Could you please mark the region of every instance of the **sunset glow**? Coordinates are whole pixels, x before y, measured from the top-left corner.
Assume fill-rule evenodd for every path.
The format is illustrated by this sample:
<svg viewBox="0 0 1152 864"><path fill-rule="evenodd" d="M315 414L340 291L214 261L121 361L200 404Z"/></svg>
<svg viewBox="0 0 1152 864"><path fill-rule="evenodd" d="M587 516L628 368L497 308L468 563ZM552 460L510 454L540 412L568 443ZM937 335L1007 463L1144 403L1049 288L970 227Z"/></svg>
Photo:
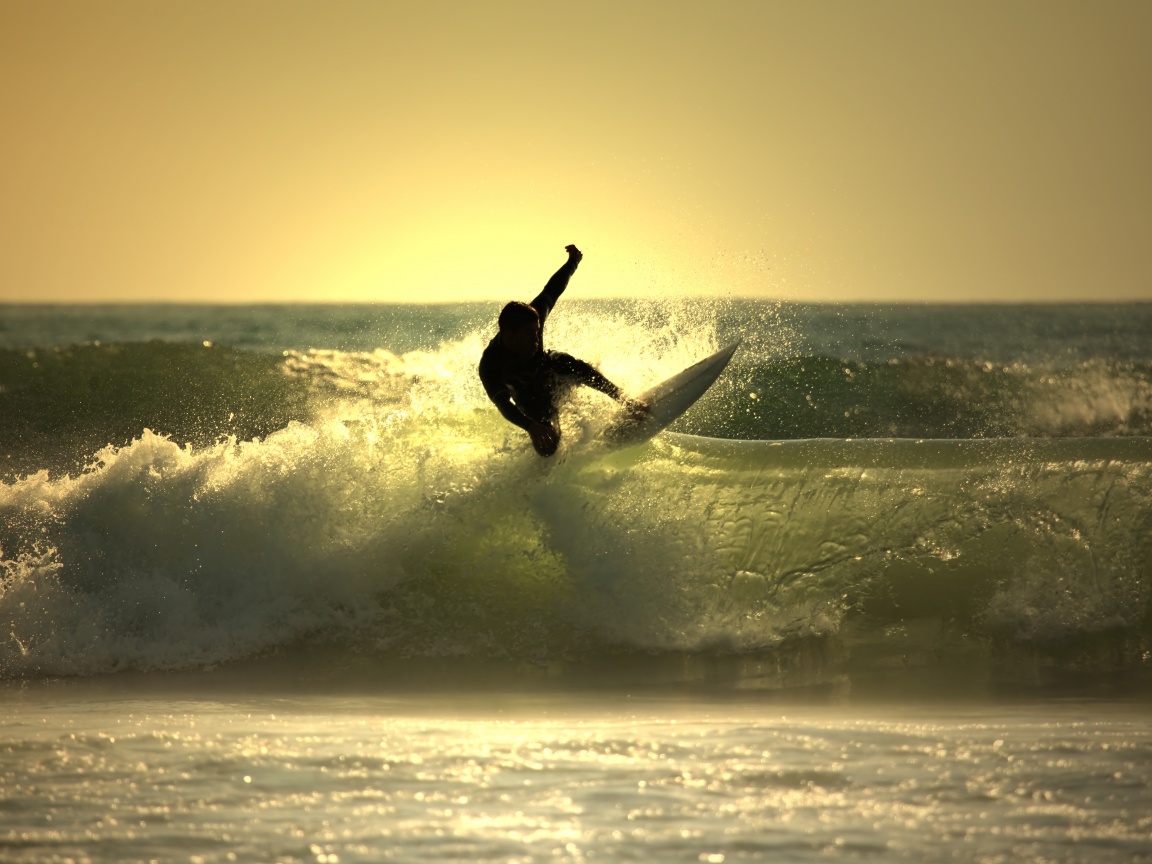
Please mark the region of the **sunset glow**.
<svg viewBox="0 0 1152 864"><path fill-rule="evenodd" d="M0 144L0 301L358 301L495 299L535 289L572 241L587 251L581 296L689 294L767 296L801 300L1004 300L1151 299L1152 153L1152 6L1143 2L1035 2L943 4L892 0L854 4L729 0L722 2L355 2L7 1L0 8L0 94L7 108Z"/></svg>

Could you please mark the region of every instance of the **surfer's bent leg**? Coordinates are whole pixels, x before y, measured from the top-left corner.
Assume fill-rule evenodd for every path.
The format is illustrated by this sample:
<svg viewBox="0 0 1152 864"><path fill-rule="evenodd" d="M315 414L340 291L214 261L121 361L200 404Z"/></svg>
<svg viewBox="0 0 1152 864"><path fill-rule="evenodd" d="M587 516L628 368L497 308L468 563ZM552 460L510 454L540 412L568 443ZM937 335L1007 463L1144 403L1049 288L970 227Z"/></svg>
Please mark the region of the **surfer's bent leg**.
<svg viewBox="0 0 1152 864"><path fill-rule="evenodd" d="M552 361L552 368L555 374L571 379L576 383L588 386L617 400L623 398L621 389L588 363L563 352L550 352Z"/></svg>

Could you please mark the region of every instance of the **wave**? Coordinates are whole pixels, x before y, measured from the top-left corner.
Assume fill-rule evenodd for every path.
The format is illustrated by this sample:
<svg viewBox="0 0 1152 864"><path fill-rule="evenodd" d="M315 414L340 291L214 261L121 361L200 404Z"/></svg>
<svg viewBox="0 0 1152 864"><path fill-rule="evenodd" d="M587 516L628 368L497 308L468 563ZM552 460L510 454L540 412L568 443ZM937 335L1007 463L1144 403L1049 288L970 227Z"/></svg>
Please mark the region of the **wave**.
<svg viewBox="0 0 1152 864"><path fill-rule="evenodd" d="M654 656L775 657L814 643L838 664L989 662L1026 650L1073 666L1105 662L1112 669L1140 668L1147 662L1152 618L1152 440L1144 438L1071 440L734 442L670 434L645 447L608 454L574 440L558 461L538 460L522 447L494 446L466 422L440 433L434 442L414 432L424 420L410 416L386 427L365 422L293 423L259 441L230 440L197 449L148 432L123 448L109 448L81 475L53 478L46 471L0 486L0 676L9 678L212 667L293 646L328 647L379 658L497 658L541 665L628 652Z"/></svg>
<svg viewBox="0 0 1152 864"><path fill-rule="evenodd" d="M150 342L104 345L96 343L46 349L0 350L0 472L10 477L46 469L62 473L81 471L97 451L109 445L125 446L147 428L199 447L231 435L241 438L260 437L310 415L305 384L285 373L281 357L210 344Z"/></svg>
<svg viewBox="0 0 1152 864"><path fill-rule="evenodd" d="M289 650L414 662L423 658L489 658L545 666L605 657L734 658L742 676L809 676L902 664L1039 662L1066 668L1144 669L1152 652L1152 438L1149 434L1149 369L1139 364L1097 361L1044 369L915 356L884 363L846 362L819 355L783 358L753 338L709 397L651 445L609 454L597 448L596 435L612 414L609 400L582 390L563 413L565 436L559 458L542 461L487 402L473 370L486 336L480 329L422 350L250 352L206 344L134 343L0 353L0 426L9 466L0 488L0 678L208 668ZM652 327L607 316L558 321L550 335L637 392L714 350L725 334L692 326Z"/></svg>

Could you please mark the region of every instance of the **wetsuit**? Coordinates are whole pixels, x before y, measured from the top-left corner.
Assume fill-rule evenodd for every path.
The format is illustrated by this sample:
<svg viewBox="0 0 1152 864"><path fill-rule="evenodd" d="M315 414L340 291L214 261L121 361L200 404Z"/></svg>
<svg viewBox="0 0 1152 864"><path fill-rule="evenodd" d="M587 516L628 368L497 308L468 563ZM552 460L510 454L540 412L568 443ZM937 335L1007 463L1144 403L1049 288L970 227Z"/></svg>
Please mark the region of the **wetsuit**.
<svg viewBox="0 0 1152 864"><path fill-rule="evenodd" d="M483 353L479 366L479 375L488 396L507 420L527 431L535 423L553 423L557 414L556 401L565 390L577 384L589 386L618 400L622 398L622 391L589 364L566 353L543 350L543 329L545 321L578 265L578 260L569 259L550 279L542 291L530 304L536 311L540 320L540 350L532 357L526 360L515 357L504 345L499 334L492 339Z"/></svg>

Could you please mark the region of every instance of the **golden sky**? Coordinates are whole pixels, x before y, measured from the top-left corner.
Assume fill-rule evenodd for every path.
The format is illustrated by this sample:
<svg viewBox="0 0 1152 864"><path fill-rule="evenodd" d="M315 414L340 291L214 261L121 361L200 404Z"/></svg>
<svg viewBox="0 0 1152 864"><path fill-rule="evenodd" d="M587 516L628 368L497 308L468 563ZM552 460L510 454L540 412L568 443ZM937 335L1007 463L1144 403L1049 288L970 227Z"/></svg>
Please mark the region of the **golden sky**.
<svg viewBox="0 0 1152 864"><path fill-rule="evenodd" d="M0 0L0 301L430 301L527 299L563 259L566 242L584 248L578 296L767 296L806 301L1152 300L1152 3L1147 0L837 0L473 0Z"/></svg>

